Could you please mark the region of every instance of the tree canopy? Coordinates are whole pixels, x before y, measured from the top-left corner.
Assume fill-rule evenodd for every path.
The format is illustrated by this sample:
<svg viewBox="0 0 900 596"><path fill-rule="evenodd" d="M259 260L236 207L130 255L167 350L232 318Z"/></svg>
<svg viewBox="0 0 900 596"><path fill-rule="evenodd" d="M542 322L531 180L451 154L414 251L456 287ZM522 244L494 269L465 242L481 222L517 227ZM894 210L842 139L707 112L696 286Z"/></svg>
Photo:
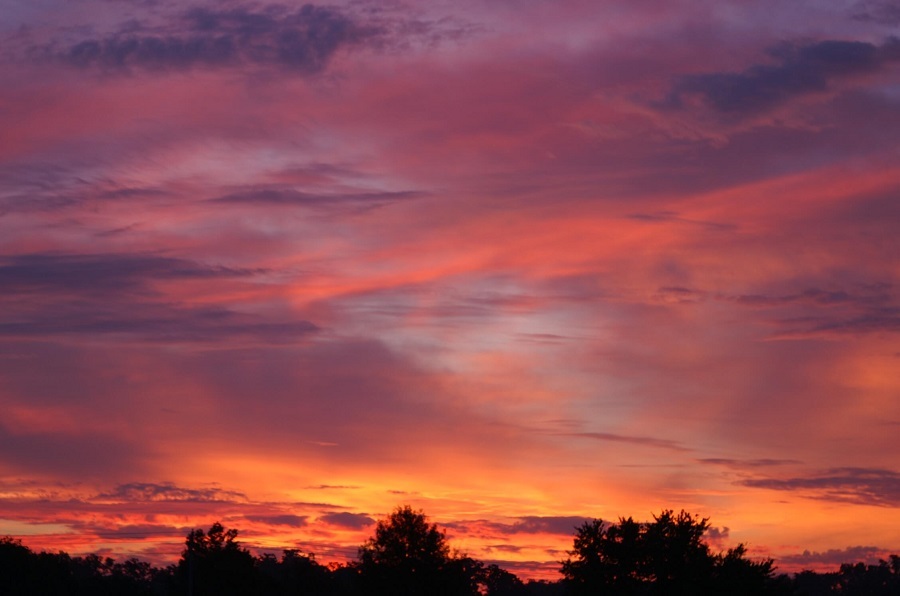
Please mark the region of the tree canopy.
<svg viewBox="0 0 900 596"><path fill-rule="evenodd" d="M430 524L423 512L414 510L407 505L398 508L385 519L377 523L374 536L359 548L359 565L362 584L365 592L373 595L390 594L399 596L438 595L456 596L477 593L477 564L474 560L452 554L448 545L445 534L434 524Z"/></svg>
<svg viewBox="0 0 900 596"><path fill-rule="evenodd" d="M666 509L651 522L639 523L630 518L622 518L616 523L608 523L598 518L578 527L568 559L563 562L561 571L573 593L578 594L664 595L723 594L764 594L773 576L773 560L756 562L746 559L743 544L722 554L713 554L703 537L709 527L708 519L696 517L684 511L676 514Z"/></svg>
<svg viewBox="0 0 900 596"><path fill-rule="evenodd" d="M413 510L408 506L398 508L387 518L377 523L374 536L359 548L359 558L362 564L407 569L414 573L420 571L443 566L450 557L450 550L444 533L438 530L435 524L429 525L426 517L423 512Z"/></svg>
<svg viewBox="0 0 900 596"><path fill-rule="evenodd" d="M254 558L236 539L239 532L235 529L226 529L217 521L210 528L208 532L198 529L191 531L185 541L185 546L175 572L175 583L194 596L214 596L239 595L252 593L254 589Z"/></svg>

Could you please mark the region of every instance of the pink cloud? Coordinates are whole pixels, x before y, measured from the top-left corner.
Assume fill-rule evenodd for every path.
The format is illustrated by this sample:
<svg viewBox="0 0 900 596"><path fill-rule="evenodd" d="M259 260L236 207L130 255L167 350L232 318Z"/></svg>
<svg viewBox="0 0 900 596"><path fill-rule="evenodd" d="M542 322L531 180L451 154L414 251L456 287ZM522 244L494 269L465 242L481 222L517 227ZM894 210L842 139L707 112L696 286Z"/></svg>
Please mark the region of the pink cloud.
<svg viewBox="0 0 900 596"><path fill-rule="evenodd" d="M145 7L90 3L46 13L18 8L0 34L9 44L0 69L0 308L0 480L28 496L3 497L3 519L68 527L47 529L44 543L171 554L183 529L225 518L262 549L300 541L337 557L352 557L371 520L407 497L456 527L473 552L542 570L569 546L553 520L635 514L666 507L700 508L739 542L749 531L761 549L827 552L854 543L845 529L827 545L805 524L830 508L862 523L877 545L892 539L866 508L895 472L897 278L896 42L888 36L891 18L878 8L796 7L679 3L661 11L655 3L466 4L378 9L352 3L302 9L200 3ZM880 470L877 480L861 474L823 474L821 470ZM78 513L101 518L97 527L77 526ZM265 26L240 36L254 18Z"/></svg>

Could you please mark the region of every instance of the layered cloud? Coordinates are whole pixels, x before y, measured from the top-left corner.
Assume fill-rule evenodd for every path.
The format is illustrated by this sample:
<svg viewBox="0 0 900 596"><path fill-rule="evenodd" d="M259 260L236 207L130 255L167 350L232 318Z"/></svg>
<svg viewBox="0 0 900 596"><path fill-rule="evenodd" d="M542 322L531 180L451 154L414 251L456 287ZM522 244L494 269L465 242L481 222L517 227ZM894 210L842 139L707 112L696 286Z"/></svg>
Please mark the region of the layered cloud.
<svg viewBox="0 0 900 596"><path fill-rule="evenodd" d="M58 57L74 65L112 68L139 67L152 69L169 68L211 67L249 62L254 63L273 63L304 74L314 74L324 69L332 55L343 46L358 42L375 32L358 29L346 16L329 8L307 5L294 12L274 9L258 12L242 9L218 11L200 7L189 10L183 17L183 32L156 35L144 33L132 27L105 38L82 41L64 50Z"/></svg>
<svg viewBox="0 0 900 596"><path fill-rule="evenodd" d="M7 290L3 298L9 318L0 325L0 335L16 338L123 335L163 341L220 341L226 338L258 338L264 341L285 342L297 341L318 329L313 323L300 320L270 320L247 313L240 313L220 305L196 306L175 302L153 284L245 278L262 272L203 265L180 259L141 254L37 254L13 255L0 259L0 281Z"/></svg>
<svg viewBox="0 0 900 596"><path fill-rule="evenodd" d="M833 82L863 76L887 69L900 60L900 39L891 38L879 45L861 41L825 40L807 44L784 43L768 51L774 63L765 65L755 65L739 73L715 73L683 76L677 83L670 99L674 105L680 104L684 95L697 95L715 110L727 113L753 113L774 107L793 98L813 93L827 91Z"/></svg>
<svg viewBox="0 0 900 596"><path fill-rule="evenodd" d="M368 527L375 524L375 520L365 514L360 513L342 512L324 514L319 517L319 521L336 526L353 529L360 529Z"/></svg>
<svg viewBox="0 0 900 596"><path fill-rule="evenodd" d="M782 491L794 491L816 498L832 501L841 501L886 507L895 507L900 501L900 474L892 470L859 468L837 468L820 474L803 477L779 478L757 478L745 480L743 484L750 487L764 488Z"/></svg>
<svg viewBox="0 0 900 596"><path fill-rule="evenodd" d="M680 506L712 519L717 546L747 541L761 555L840 552L852 544L890 544L896 506L898 274L898 46L887 3L764 5L616 3L393 5L359 2L296 6L198 2L85 2L19 6L1 17L0 121L0 468L5 524L83 546L175 557L185 530L220 519L243 530L256 548L292 547L351 559L374 522L402 501L424 508L471 554L550 577L581 519L636 517ZM95 527L75 518L85 511L96 517ZM816 530L831 515L831 536Z"/></svg>
<svg viewBox="0 0 900 596"><path fill-rule="evenodd" d="M228 491L213 487L201 489L177 487L174 483L131 483L117 486L113 491L96 495L94 499L100 501L108 500L115 501L184 501L215 502L239 500L246 500L246 495L233 491Z"/></svg>
<svg viewBox="0 0 900 596"><path fill-rule="evenodd" d="M805 550L803 553L783 556L781 560L782 564L791 569L799 569L820 570L824 569L833 570L843 564L861 562L869 564L877 564L879 560L886 560L890 554L884 549L872 546L855 546L842 549L831 549L822 552Z"/></svg>

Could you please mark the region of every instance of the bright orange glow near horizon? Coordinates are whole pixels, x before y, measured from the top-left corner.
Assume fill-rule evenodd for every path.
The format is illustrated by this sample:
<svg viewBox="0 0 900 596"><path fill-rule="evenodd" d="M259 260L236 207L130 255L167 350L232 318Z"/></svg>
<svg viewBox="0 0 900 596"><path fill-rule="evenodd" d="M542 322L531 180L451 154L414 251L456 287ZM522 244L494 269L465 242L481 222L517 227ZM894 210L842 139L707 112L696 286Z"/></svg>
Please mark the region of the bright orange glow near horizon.
<svg viewBox="0 0 900 596"><path fill-rule="evenodd" d="M900 168L897 15L885 3L675 2L663 14L654 2L339 2L302 8L302 4L160 0L156 3L49 0L6 7L0 17L0 439L0 531L34 548L172 563L188 531L220 521L258 552L297 548L325 562L352 560L379 518L408 503L446 530L452 547L526 577L555 579L578 524L591 518L647 520L666 508L710 518L709 541L719 550L745 542L752 557L773 557L782 572L900 554Z"/></svg>

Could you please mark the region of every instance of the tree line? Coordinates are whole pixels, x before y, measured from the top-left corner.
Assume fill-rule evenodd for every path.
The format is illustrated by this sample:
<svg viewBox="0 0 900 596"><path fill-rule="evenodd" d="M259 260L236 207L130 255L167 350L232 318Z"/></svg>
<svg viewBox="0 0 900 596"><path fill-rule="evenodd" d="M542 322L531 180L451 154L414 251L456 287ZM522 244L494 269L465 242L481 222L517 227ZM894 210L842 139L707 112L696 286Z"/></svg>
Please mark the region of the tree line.
<svg viewBox="0 0 900 596"><path fill-rule="evenodd" d="M861 563L845 564L833 573L802 572L795 575L777 574L773 559L751 560L742 544L723 552L714 552L704 537L709 527L708 519L666 509L648 522L636 522L631 517L612 522L595 519L576 528L572 549L560 564L560 580L525 581L494 564L486 564L451 549L445 534L421 512L404 505L376 524L374 535L359 547L356 560L346 564L319 564L314 555L289 548L279 558L271 554L254 555L237 540L238 531L215 523L206 531L197 528L188 534L178 563L160 568L135 558L120 562L92 554L75 558L64 552L35 552L13 537L0 538L0 595L108 596L544 596L766 595L815 596L827 594L878 596L900 594L900 557L893 555L875 565Z"/></svg>

